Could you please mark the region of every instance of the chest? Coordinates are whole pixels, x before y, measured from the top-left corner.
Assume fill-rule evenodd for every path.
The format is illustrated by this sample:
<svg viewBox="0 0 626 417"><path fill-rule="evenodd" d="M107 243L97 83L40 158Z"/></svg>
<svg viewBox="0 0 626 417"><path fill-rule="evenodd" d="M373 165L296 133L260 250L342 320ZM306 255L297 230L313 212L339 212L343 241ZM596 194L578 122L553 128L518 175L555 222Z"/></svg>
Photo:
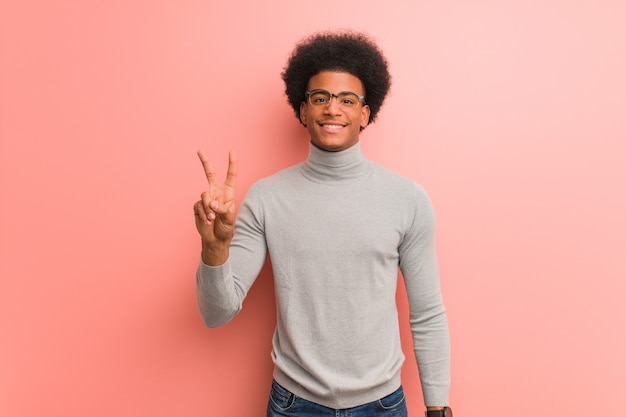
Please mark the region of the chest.
<svg viewBox="0 0 626 417"><path fill-rule="evenodd" d="M372 258L392 260L398 258L398 247L404 235L408 221L406 207L402 207L383 193L375 192L365 187L344 188L319 186L295 191L286 196L280 193L272 197L272 209L265 218L265 231L270 253L289 254L296 259L323 259L354 260Z"/></svg>

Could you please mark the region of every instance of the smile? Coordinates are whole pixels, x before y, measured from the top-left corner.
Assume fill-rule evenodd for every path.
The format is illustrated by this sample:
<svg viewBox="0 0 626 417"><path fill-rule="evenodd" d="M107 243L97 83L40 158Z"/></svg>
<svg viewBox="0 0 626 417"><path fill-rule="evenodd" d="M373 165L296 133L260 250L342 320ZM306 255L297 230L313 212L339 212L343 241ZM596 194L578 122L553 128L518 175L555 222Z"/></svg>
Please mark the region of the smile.
<svg viewBox="0 0 626 417"><path fill-rule="evenodd" d="M345 127L344 125L336 124L329 124L321 123L320 125L325 128L327 129L334 130L339 130Z"/></svg>

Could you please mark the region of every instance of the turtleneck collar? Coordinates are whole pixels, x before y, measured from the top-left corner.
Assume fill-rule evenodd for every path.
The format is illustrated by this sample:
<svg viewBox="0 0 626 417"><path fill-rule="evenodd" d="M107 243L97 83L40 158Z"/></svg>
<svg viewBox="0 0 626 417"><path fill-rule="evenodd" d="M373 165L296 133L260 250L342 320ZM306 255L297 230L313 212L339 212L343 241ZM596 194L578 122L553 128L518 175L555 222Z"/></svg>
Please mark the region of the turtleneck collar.
<svg viewBox="0 0 626 417"><path fill-rule="evenodd" d="M302 163L302 171L305 176L315 181L328 182L336 182L361 178L368 172L370 165L369 161L365 158L361 151L360 142L345 150L336 152L331 152L323 150L309 143L309 154L307 160Z"/></svg>

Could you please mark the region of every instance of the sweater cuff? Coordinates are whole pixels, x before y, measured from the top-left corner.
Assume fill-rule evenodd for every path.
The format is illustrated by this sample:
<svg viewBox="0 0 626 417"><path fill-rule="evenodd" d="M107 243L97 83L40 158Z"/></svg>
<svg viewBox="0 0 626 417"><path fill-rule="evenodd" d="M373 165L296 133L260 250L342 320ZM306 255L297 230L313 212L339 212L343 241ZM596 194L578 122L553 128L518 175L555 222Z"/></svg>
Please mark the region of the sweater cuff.
<svg viewBox="0 0 626 417"><path fill-rule="evenodd" d="M224 264L216 266L206 265L201 258L200 259L197 274L198 284L204 287L211 286L223 286L230 276L231 268L229 259Z"/></svg>
<svg viewBox="0 0 626 417"><path fill-rule="evenodd" d="M422 386L423 392L424 400L426 407L433 406L448 406L449 402L449 386Z"/></svg>

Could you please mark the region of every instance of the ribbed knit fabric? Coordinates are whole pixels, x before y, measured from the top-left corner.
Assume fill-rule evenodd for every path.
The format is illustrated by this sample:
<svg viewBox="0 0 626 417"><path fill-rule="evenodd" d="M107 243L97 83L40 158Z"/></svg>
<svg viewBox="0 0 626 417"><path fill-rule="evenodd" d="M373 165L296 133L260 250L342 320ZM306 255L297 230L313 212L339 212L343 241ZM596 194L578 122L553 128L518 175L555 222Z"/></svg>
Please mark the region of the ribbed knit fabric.
<svg viewBox="0 0 626 417"><path fill-rule="evenodd" d="M396 302L396 288L399 266L404 277L410 308L410 322L426 405L447 405L449 386L449 341L447 320L441 296L434 238L434 214L428 197L419 185L365 159L358 144L343 152L326 152L311 145L308 160L259 181L250 188L240 208L228 261L223 266L211 267L200 262L197 274L197 297L200 310L207 325L213 327L226 323L240 311L243 300L262 267L269 252L272 265L277 303L277 324L273 339L274 378L283 386L303 398L337 410L367 403L389 394L400 386L400 372L404 357L401 349Z"/></svg>

